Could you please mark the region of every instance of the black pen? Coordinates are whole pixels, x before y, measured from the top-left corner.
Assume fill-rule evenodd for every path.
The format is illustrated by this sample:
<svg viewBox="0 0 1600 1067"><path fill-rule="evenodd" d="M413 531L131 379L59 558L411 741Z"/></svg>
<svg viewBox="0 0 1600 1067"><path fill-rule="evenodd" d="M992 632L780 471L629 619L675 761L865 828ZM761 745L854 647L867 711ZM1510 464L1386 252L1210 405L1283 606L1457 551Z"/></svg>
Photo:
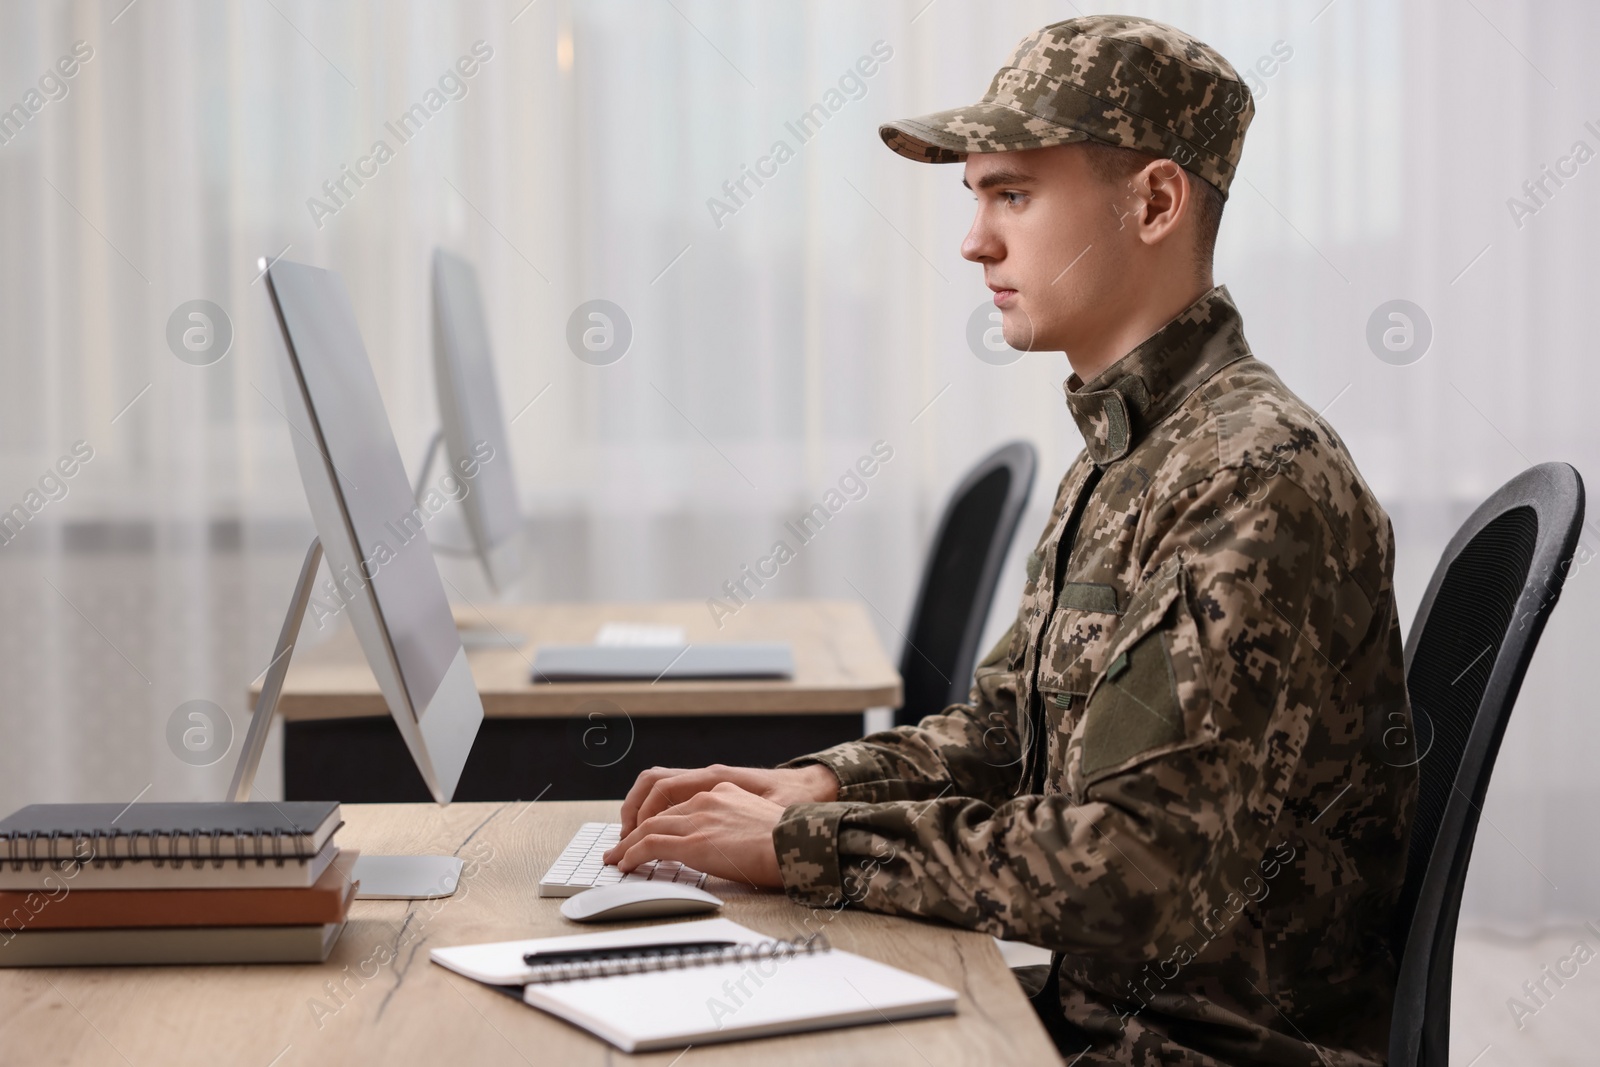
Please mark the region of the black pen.
<svg viewBox="0 0 1600 1067"><path fill-rule="evenodd" d="M737 942L725 940L705 941L664 942L600 948L564 950L525 953L523 957L524 963L531 966L557 963L598 961L653 954L663 950L669 950L674 954L712 951L735 946Z"/></svg>

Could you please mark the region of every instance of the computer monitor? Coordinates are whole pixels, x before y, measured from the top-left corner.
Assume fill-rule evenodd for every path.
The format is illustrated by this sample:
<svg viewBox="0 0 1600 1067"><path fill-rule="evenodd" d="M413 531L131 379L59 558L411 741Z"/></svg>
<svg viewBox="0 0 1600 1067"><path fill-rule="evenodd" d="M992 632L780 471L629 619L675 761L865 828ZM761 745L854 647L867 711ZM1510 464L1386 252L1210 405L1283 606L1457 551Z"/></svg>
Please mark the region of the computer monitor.
<svg viewBox="0 0 1600 1067"><path fill-rule="evenodd" d="M418 490L424 490L434 450L442 438L447 469L459 479L465 471L476 469L461 503L473 548L496 595L505 592L521 571L522 520L505 422L502 413L486 319L475 269L467 260L438 248L432 262L435 377L441 425L419 479Z"/></svg>
<svg viewBox="0 0 1600 1067"><path fill-rule="evenodd" d="M424 528L425 518L413 496L344 283L337 273L280 259L266 271L266 281L285 344L280 364L286 415L303 486L335 585L391 713L432 796L441 804L451 800L484 714ZM279 656L286 658L293 645L293 634Z"/></svg>

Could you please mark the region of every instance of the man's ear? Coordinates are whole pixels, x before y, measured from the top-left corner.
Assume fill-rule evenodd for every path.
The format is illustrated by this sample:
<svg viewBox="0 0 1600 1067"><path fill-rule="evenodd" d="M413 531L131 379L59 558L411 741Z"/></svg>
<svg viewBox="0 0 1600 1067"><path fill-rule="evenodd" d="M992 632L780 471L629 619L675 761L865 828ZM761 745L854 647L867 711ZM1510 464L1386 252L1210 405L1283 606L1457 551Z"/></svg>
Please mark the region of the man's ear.
<svg viewBox="0 0 1600 1067"><path fill-rule="evenodd" d="M1153 246L1169 239L1193 211L1193 189L1190 176L1171 159L1162 158L1151 161L1134 176L1133 182L1141 207L1134 221L1141 242Z"/></svg>

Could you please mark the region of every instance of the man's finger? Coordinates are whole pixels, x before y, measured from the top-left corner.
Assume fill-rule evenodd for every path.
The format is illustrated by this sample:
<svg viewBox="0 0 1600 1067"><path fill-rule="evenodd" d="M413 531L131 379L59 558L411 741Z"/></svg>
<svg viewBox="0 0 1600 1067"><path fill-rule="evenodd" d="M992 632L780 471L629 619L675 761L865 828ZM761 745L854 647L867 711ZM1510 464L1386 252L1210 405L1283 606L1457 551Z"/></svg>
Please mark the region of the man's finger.
<svg viewBox="0 0 1600 1067"><path fill-rule="evenodd" d="M629 849L648 836L662 834L684 836L694 832L695 826L686 815L669 813L642 820L603 855L603 860L608 863L620 865L620 858L626 855Z"/></svg>
<svg viewBox="0 0 1600 1067"><path fill-rule="evenodd" d="M673 777L660 779L646 796L637 813L637 821L641 823L675 806L683 803L700 793L711 789L725 779L710 768L679 773Z"/></svg>
<svg viewBox="0 0 1600 1067"><path fill-rule="evenodd" d="M642 836L624 852L616 865L626 873L644 863L653 860L678 860L698 870L703 868L692 862L685 849L686 842L683 836L671 834L651 833Z"/></svg>
<svg viewBox="0 0 1600 1067"><path fill-rule="evenodd" d="M639 809L657 782L665 778L685 773L683 769L675 768L652 767L641 772L627 794L622 806L620 819L624 834L630 832L639 820Z"/></svg>
<svg viewBox="0 0 1600 1067"><path fill-rule="evenodd" d="M625 824L636 818L639 806L648 792L660 778L682 772L676 768L651 767L640 772L624 800L622 807L622 817Z"/></svg>

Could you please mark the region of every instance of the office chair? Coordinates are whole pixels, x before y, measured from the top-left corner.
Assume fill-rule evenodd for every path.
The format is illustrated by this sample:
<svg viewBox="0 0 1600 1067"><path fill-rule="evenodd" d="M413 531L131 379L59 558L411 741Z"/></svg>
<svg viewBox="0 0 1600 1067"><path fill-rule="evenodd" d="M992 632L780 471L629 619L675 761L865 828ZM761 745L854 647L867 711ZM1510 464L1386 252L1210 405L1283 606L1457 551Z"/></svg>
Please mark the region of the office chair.
<svg viewBox="0 0 1600 1067"><path fill-rule="evenodd" d="M1032 487L1037 465L1037 450L1027 441L1013 441L991 452L970 471L953 492L938 525L914 607L900 666L904 701L895 714L895 725L913 725L925 716L968 698L978 654L978 647L1001 570Z"/></svg>
<svg viewBox="0 0 1600 1067"><path fill-rule="evenodd" d="M1576 471L1564 463L1544 463L1522 472L1484 502L1450 541L1426 591L1405 648L1407 683L1416 722L1419 792L1404 883L1391 934L1400 964L1390 1040L1391 1067L1447 1067L1453 952L1460 903L1477 824L1495 757L1529 662L1572 560L1584 513L1584 484Z"/></svg>

